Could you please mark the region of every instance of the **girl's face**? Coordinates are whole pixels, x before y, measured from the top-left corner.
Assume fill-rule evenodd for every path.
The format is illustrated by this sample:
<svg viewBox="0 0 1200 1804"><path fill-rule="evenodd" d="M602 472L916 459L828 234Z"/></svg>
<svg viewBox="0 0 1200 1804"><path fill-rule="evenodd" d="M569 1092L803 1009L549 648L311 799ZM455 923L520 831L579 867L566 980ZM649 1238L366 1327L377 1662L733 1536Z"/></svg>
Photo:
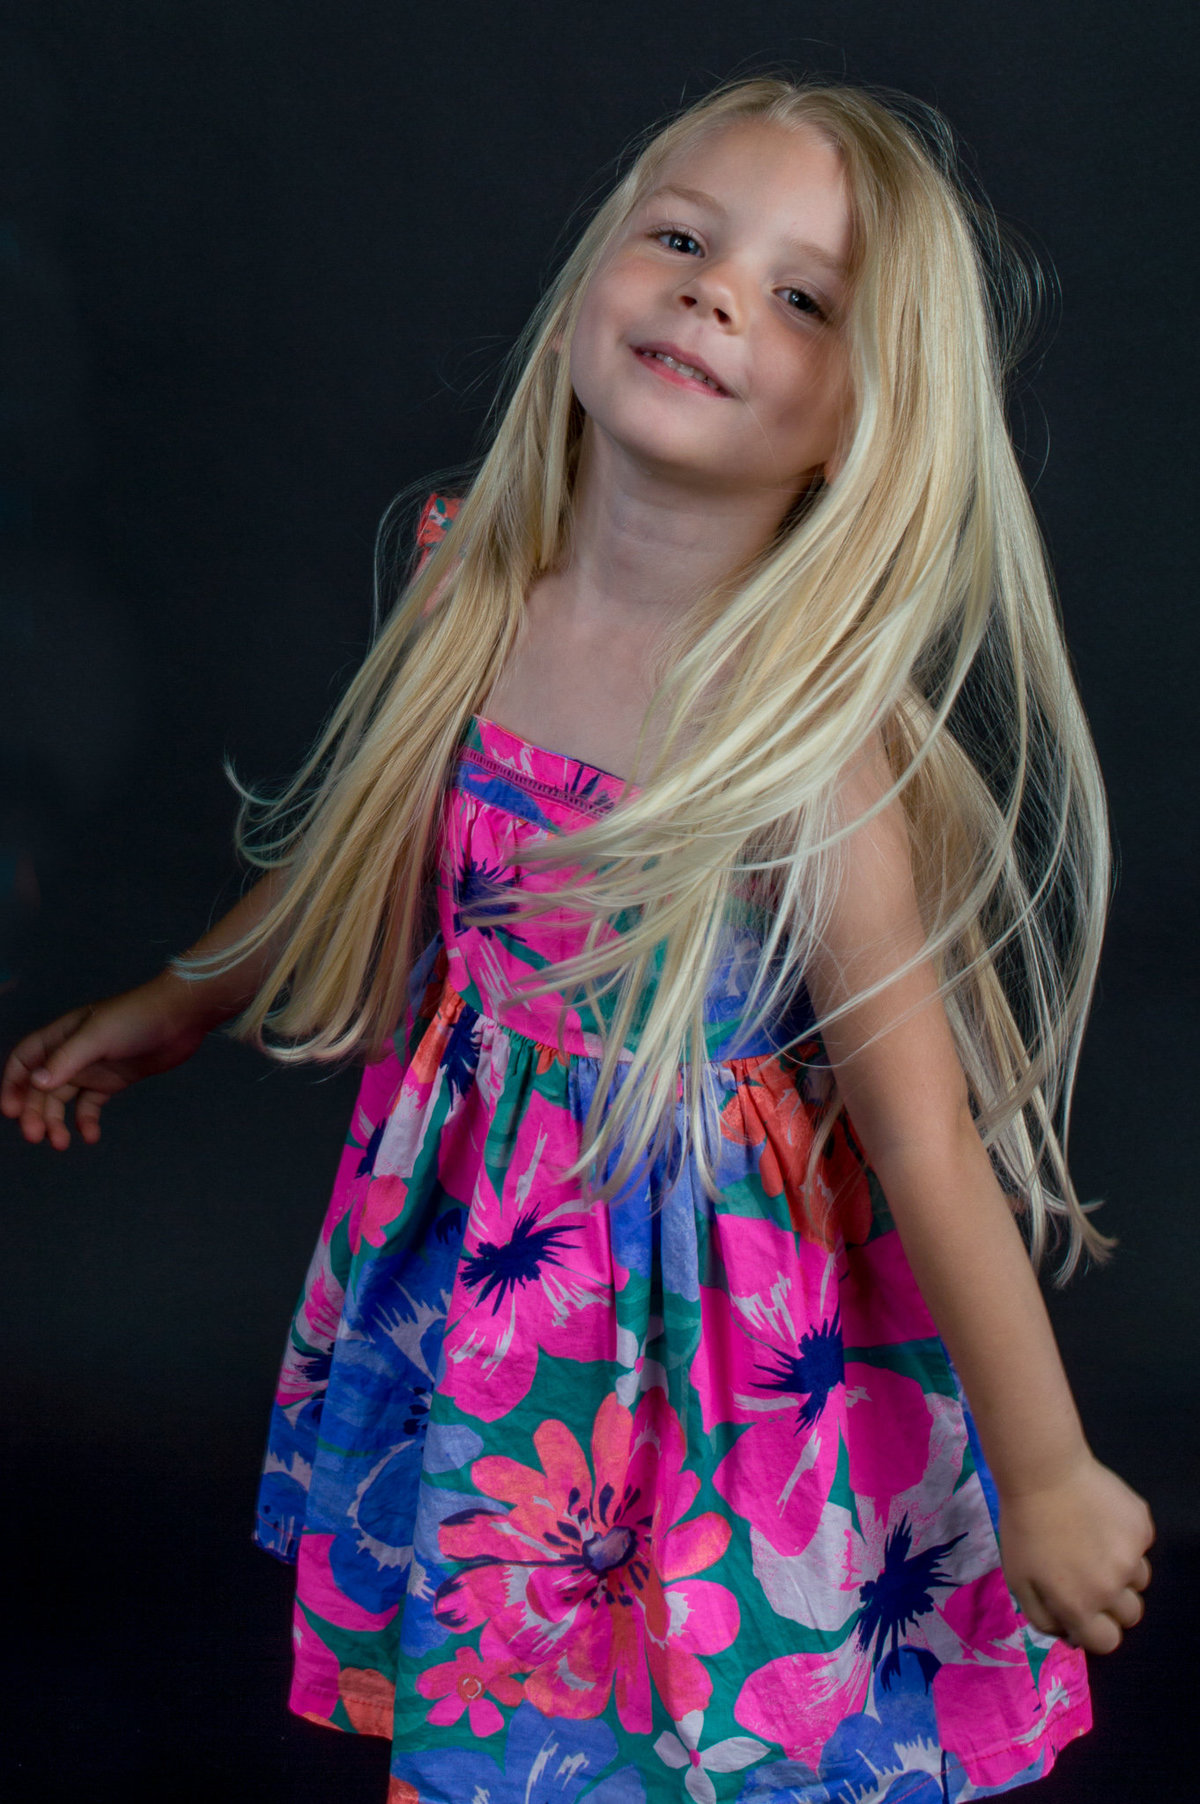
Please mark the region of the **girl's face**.
<svg viewBox="0 0 1200 1804"><path fill-rule="evenodd" d="M831 476L852 420L844 321L852 224L841 155L816 128L746 120L726 127L667 161L655 192L629 217L587 288L571 347L571 378L591 432L647 471L701 488L798 494L818 475Z"/></svg>

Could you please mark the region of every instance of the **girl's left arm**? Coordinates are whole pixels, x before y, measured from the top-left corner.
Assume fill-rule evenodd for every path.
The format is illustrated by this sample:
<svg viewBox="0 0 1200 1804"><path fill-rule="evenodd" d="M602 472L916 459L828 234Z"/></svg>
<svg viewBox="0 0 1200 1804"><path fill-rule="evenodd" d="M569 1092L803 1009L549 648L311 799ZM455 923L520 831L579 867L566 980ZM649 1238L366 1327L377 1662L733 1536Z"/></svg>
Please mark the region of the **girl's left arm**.
<svg viewBox="0 0 1200 1804"><path fill-rule="evenodd" d="M1000 1499L1000 1544L1007 1582L1033 1626L1096 1652L1110 1652L1142 1614L1154 1529L1145 1501L1096 1460L1088 1447L1025 1242L972 1119L966 1083L930 963L926 961L826 1027L823 1036L853 1128L883 1188L914 1275L961 1378ZM924 944L903 807L895 800L850 835L837 900L823 955L809 974L811 996L820 1016L915 955ZM841 787L848 818L856 819L888 789L893 778L878 741Z"/></svg>

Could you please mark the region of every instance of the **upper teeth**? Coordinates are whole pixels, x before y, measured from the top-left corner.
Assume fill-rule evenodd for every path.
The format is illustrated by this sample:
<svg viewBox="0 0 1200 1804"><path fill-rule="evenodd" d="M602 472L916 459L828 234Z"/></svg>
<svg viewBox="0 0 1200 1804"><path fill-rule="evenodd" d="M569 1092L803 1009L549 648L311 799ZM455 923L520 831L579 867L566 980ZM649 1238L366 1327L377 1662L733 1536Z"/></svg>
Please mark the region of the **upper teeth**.
<svg viewBox="0 0 1200 1804"><path fill-rule="evenodd" d="M704 372L675 358L669 354L657 351L652 351L647 354L664 363L671 369L700 381L720 392L719 385Z"/></svg>

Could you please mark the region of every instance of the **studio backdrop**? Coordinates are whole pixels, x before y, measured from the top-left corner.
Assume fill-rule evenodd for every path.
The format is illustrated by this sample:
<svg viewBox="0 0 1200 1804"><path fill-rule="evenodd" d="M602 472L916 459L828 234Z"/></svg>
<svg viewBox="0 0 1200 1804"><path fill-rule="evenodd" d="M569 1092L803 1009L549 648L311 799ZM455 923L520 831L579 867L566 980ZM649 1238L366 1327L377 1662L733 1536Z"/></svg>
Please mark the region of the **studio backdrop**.
<svg viewBox="0 0 1200 1804"><path fill-rule="evenodd" d="M227 760L245 782L276 783L298 763L369 644L376 527L393 495L444 486L475 455L506 352L633 137L724 78L779 69L899 88L941 108L961 136L968 168L1042 264L1043 314L1011 393L1011 423L1057 575L1064 626L1108 784L1120 863L1102 977L1079 1077L1071 1154L1077 1183L1120 1248L1049 1301L1094 1450L1149 1498L1160 1528L1147 1618L1111 1661L1092 1661L1098 1730L1065 1754L1037 1797L1093 1804L1187 1794L1195 1741L1182 1676L1194 1658L1182 1598L1197 1565L1195 1093L1196 915L1195 290L1186 255L1197 11L1180 0L1140 7L933 0L699 0L565 7L559 1L323 4L316 0L30 0L4 8L0 28L0 525L2 1049L59 1012L147 979L239 894ZM215 1036L190 1063L114 1101L97 1147L30 1147L3 1121L6 1548L21 1607L5 1614L5 1795L32 1798L251 1797L297 1804L381 1798L387 1747L336 1738L285 1713L291 1575L249 1547L253 1500L276 1364L345 1133L357 1072L282 1068Z"/></svg>

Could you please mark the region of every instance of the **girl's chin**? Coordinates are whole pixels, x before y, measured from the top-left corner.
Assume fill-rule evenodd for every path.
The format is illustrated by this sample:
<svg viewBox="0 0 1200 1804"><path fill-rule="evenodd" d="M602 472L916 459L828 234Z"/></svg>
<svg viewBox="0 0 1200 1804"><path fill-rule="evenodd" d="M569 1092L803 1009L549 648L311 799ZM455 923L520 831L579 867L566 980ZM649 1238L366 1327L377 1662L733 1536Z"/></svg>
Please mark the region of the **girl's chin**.
<svg viewBox="0 0 1200 1804"><path fill-rule="evenodd" d="M670 477L716 489L746 486L755 482L756 472L739 469L737 460L715 439L699 442L697 435L651 429L633 430L614 429L589 420L598 441L606 441L610 453L661 477ZM758 472L758 482L766 479Z"/></svg>

